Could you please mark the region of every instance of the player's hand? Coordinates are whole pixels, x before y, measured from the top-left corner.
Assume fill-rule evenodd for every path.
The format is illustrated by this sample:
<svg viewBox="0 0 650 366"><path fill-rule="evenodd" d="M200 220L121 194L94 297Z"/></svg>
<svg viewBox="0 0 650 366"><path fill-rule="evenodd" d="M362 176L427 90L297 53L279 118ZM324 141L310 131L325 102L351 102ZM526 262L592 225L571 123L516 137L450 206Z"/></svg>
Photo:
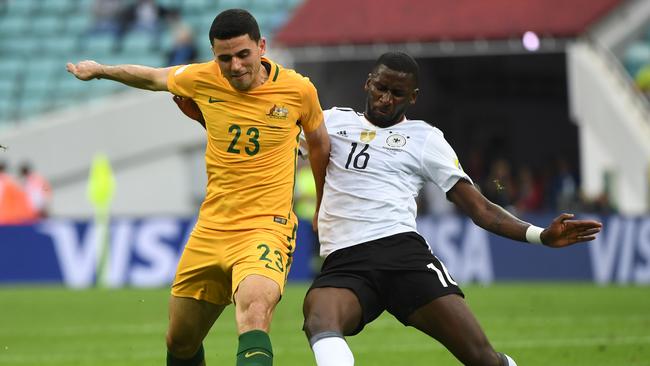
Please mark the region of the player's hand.
<svg viewBox="0 0 650 366"><path fill-rule="evenodd" d="M541 238L544 245L555 248L559 248L582 242L594 240L596 236L602 229L602 223L592 220L572 220L573 214L564 213L553 220L553 222L541 233Z"/></svg>
<svg viewBox="0 0 650 366"><path fill-rule="evenodd" d="M77 64L67 63L66 66L67 71L73 74L77 78L84 81L93 80L91 79L97 78L101 75L102 65L94 61L90 60L86 60L78 63Z"/></svg>
<svg viewBox="0 0 650 366"><path fill-rule="evenodd" d="M190 98L181 97L181 96L174 95L173 98L174 101L177 105L180 110L188 117L199 122L205 129L205 121L201 111L197 104Z"/></svg>

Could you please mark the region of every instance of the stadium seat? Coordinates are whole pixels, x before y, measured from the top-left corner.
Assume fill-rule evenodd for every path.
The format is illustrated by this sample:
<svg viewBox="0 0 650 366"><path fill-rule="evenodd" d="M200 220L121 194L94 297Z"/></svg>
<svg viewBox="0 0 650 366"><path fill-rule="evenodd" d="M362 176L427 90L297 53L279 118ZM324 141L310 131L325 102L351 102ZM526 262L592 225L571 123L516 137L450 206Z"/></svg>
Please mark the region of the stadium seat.
<svg viewBox="0 0 650 366"><path fill-rule="evenodd" d="M72 17L66 18L65 29L68 34L73 35L82 35L89 31L91 23L91 17L87 14L82 13Z"/></svg>
<svg viewBox="0 0 650 366"><path fill-rule="evenodd" d="M111 34L98 34L94 35L89 35L83 38L81 42L81 47L83 54L92 59L96 58L100 58L115 52L115 37Z"/></svg>
<svg viewBox="0 0 650 366"><path fill-rule="evenodd" d="M0 80L7 80L13 82L16 78L22 71L24 67L24 62L19 58L8 58L2 57L4 58L0 58L0 68L3 72L0 73Z"/></svg>
<svg viewBox="0 0 650 366"><path fill-rule="evenodd" d="M650 63L650 43L645 42L641 41L638 41L631 44L627 49L624 54L623 58L623 62L626 68L633 77L643 65Z"/></svg>
<svg viewBox="0 0 650 366"><path fill-rule="evenodd" d="M143 32L135 31L127 34L122 41L122 52L128 54L141 54L150 53L155 46L156 46L154 37L151 33L147 32Z"/></svg>
<svg viewBox="0 0 650 366"><path fill-rule="evenodd" d="M75 12L77 3L76 0L41 0L37 9L38 12L42 14L53 15L68 15L72 12Z"/></svg>
<svg viewBox="0 0 650 366"><path fill-rule="evenodd" d="M13 15L8 14L2 18L0 22L0 39L6 39L21 35L25 33L29 28L30 23L27 18L27 16Z"/></svg>
<svg viewBox="0 0 650 366"><path fill-rule="evenodd" d="M32 56L38 52L41 40L35 37L26 36L24 37L17 37L4 39L1 44L0 48L8 55L15 58L19 58L23 57L26 58Z"/></svg>
<svg viewBox="0 0 650 366"><path fill-rule="evenodd" d="M31 34L38 36L44 36L56 34L60 33L63 29L64 22L60 16L55 16L48 15L44 16L36 17L30 23Z"/></svg>
<svg viewBox="0 0 650 366"><path fill-rule="evenodd" d="M16 16L21 17L25 17L33 12L37 4L37 0L9 0L8 3L8 12L7 17L12 17Z"/></svg>
<svg viewBox="0 0 650 366"><path fill-rule="evenodd" d="M215 3L208 0L184 0L182 6L182 11L183 15L188 14L197 14L202 13L210 8Z"/></svg>

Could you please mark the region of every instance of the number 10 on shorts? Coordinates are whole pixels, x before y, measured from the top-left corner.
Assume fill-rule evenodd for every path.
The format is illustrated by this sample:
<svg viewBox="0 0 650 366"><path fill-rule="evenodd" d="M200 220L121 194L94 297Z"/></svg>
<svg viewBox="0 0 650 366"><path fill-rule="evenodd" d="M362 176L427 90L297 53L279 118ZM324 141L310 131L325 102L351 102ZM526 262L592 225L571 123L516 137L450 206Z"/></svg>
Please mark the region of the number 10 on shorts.
<svg viewBox="0 0 650 366"><path fill-rule="evenodd" d="M442 271L436 267L433 263L429 263L426 268L429 268L436 272L437 275L439 280L443 286L444 287L448 287L448 283L458 286L458 284L453 280L449 274L447 269L442 262L439 262L440 266L442 267Z"/></svg>

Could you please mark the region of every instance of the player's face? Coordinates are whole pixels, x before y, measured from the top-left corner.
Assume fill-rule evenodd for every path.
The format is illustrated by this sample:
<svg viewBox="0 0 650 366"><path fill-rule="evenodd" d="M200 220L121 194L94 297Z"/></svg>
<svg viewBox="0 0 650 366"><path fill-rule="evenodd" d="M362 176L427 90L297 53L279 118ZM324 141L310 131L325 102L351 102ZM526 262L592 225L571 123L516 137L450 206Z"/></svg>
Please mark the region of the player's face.
<svg viewBox="0 0 650 366"><path fill-rule="evenodd" d="M262 75L260 74L261 62L261 57L265 52L265 39L256 42L247 35L244 35L225 40L214 39L213 45L212 49L216 60L220 67L222 74L229 82L232 87L241 91L246 91L263 84Z"/></svg>
<svg viewBox="0 0 650 366"><path fill-rule="evenodd" d="M408 107L416 102L418 90L412 75L407 73L392 70L384 65L380 65L375 72L371 73L368 78L365 85L365 91L367 92L366 109L365 113L370 122L380 127L386 127L391 126L401 121Z"/></svg>

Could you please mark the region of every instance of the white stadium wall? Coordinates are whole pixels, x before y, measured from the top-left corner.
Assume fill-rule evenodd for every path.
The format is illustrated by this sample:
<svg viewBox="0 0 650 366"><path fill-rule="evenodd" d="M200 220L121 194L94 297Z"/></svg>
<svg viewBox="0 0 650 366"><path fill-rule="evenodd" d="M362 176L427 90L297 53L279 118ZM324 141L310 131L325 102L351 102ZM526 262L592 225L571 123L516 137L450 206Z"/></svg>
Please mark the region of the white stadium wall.
<svg viewBox="0 0 650 366"><path fill-rule="evenodd" d="M206 180L202 158L205 143L204 130L196 123L183 116L166 92L131 91L90 105L74 106L65 111L40 117L37 123L24 122L15 128L0 131L0 144L7 147L0 158L8 162L11 172L20 162L28 161L52 183L53 199L50 211L52 216L85 218L93 216L93 209L86 196L87 181L90 164L95 154L104 152L111 162L117 184L111 213L124 216L171 215L195 215L197 202L196 196L204 195ZM87 83L90 89L95 83L108 81L94 81Z"/></svg>

